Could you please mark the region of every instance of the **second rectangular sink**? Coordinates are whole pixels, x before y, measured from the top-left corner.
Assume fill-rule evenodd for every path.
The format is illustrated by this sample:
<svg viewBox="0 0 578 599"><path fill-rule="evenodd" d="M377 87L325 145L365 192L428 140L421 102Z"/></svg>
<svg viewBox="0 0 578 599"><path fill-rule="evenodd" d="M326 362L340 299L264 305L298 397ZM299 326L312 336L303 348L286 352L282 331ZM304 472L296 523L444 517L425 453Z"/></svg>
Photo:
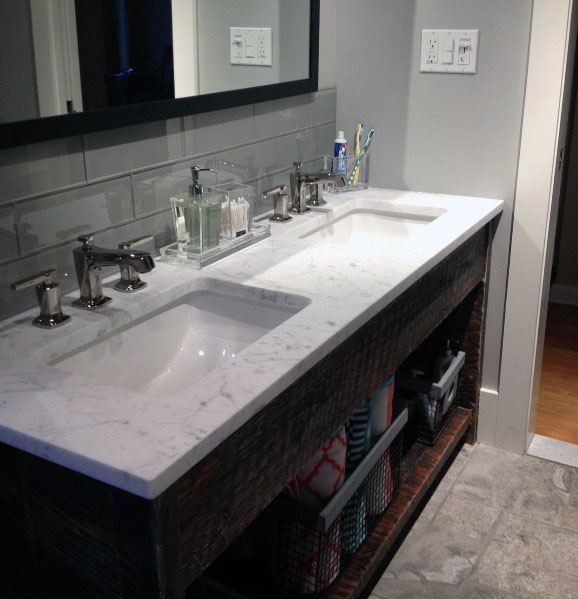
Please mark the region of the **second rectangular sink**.
<svg viewBox="0 0 578 599"><path fill-rule="evenodd" d="M108 334L95 342L52 362L53 366L107 383L157 397L177 394L192 386L209 373L235 358L240 352L294 315L309 303L308 299L211 279L202 279L195 290L151 314Z"/></svg>
<svg viewBox="0 0 578 599"><path fill-rule="evenodd" d="M304 239L348 245L381 245L412 237L423 232L424 228L438 217L415 214L402 214L386 211L377 211L358 209L347 213L328 223L301 236Z"/></svg>

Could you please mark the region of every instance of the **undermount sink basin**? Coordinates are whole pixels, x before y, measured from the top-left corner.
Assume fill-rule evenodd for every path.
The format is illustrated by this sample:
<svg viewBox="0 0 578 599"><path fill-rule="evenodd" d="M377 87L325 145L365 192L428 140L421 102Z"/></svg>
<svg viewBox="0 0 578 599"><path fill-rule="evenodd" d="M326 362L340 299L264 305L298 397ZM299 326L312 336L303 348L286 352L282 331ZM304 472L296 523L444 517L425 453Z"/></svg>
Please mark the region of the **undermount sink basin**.
<svg viewBox="0 0 578 599"><path fill-rule="evenodd" d="M336 219L301 236L309 240L324 241L347 245L364 245L372 247L376 245L389 244L393 241L407 239L424 232L425 228L438 217L429 215L405 214L383 211L355 210Z"/></svg>
<svg viewBox="0 0 578 599"><path fill-rule="evenodd" d="M55 360L52 364L64 370L153 396L173 395L186 390L212 371L236 357L240 352L294 315L310 302L304 297L274 293L270 291L204 278L198 288L170 304L86 346Z"/></svg>

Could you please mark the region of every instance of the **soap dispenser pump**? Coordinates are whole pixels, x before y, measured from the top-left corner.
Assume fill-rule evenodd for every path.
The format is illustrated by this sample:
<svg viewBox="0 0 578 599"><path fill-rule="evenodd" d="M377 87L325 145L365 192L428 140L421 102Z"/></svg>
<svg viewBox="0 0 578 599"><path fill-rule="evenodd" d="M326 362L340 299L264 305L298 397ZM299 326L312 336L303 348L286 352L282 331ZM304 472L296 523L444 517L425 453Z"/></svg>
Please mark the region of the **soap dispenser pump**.
<svg viewBox="0 0 578 599"><path fill-rule="evenodd" d="M191 166L191 183L189 187L189 192L191 197L195 198L203 195L204 191L204 186L200 182L199 173L204 172L210 172L216 174L217 172L216 170L209 168L203 168L196 165Z"/></svg>

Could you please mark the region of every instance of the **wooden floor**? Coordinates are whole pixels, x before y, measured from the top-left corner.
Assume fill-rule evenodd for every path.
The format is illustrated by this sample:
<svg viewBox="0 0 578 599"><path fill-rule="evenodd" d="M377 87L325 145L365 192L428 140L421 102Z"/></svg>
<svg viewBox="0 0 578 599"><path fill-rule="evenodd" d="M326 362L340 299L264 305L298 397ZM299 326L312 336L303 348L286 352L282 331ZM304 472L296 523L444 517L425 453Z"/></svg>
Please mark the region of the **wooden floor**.
<svg viewBox="0 0 578 599"><path fill-rule="evenodd" d="M549 304L540 391L535 432L541 435L575 444L578 444L578 307L558 304Z"/></svg>

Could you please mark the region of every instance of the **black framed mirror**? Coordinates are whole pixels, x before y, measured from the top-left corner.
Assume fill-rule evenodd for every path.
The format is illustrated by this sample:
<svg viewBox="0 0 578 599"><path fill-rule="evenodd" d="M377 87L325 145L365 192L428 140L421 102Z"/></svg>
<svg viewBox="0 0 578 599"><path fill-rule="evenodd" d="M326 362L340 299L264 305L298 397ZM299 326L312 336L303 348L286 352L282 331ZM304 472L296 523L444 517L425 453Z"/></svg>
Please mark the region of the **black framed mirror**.
<svg viewBox="0 0 578 599"><path fill-rule="evenodd" d="M0 87L3 91L0 107L0 147L7 147L239 106L317 91L318 84L319 38L319 0L16 0L0 0L2 42L0 56Z"/></svg>

